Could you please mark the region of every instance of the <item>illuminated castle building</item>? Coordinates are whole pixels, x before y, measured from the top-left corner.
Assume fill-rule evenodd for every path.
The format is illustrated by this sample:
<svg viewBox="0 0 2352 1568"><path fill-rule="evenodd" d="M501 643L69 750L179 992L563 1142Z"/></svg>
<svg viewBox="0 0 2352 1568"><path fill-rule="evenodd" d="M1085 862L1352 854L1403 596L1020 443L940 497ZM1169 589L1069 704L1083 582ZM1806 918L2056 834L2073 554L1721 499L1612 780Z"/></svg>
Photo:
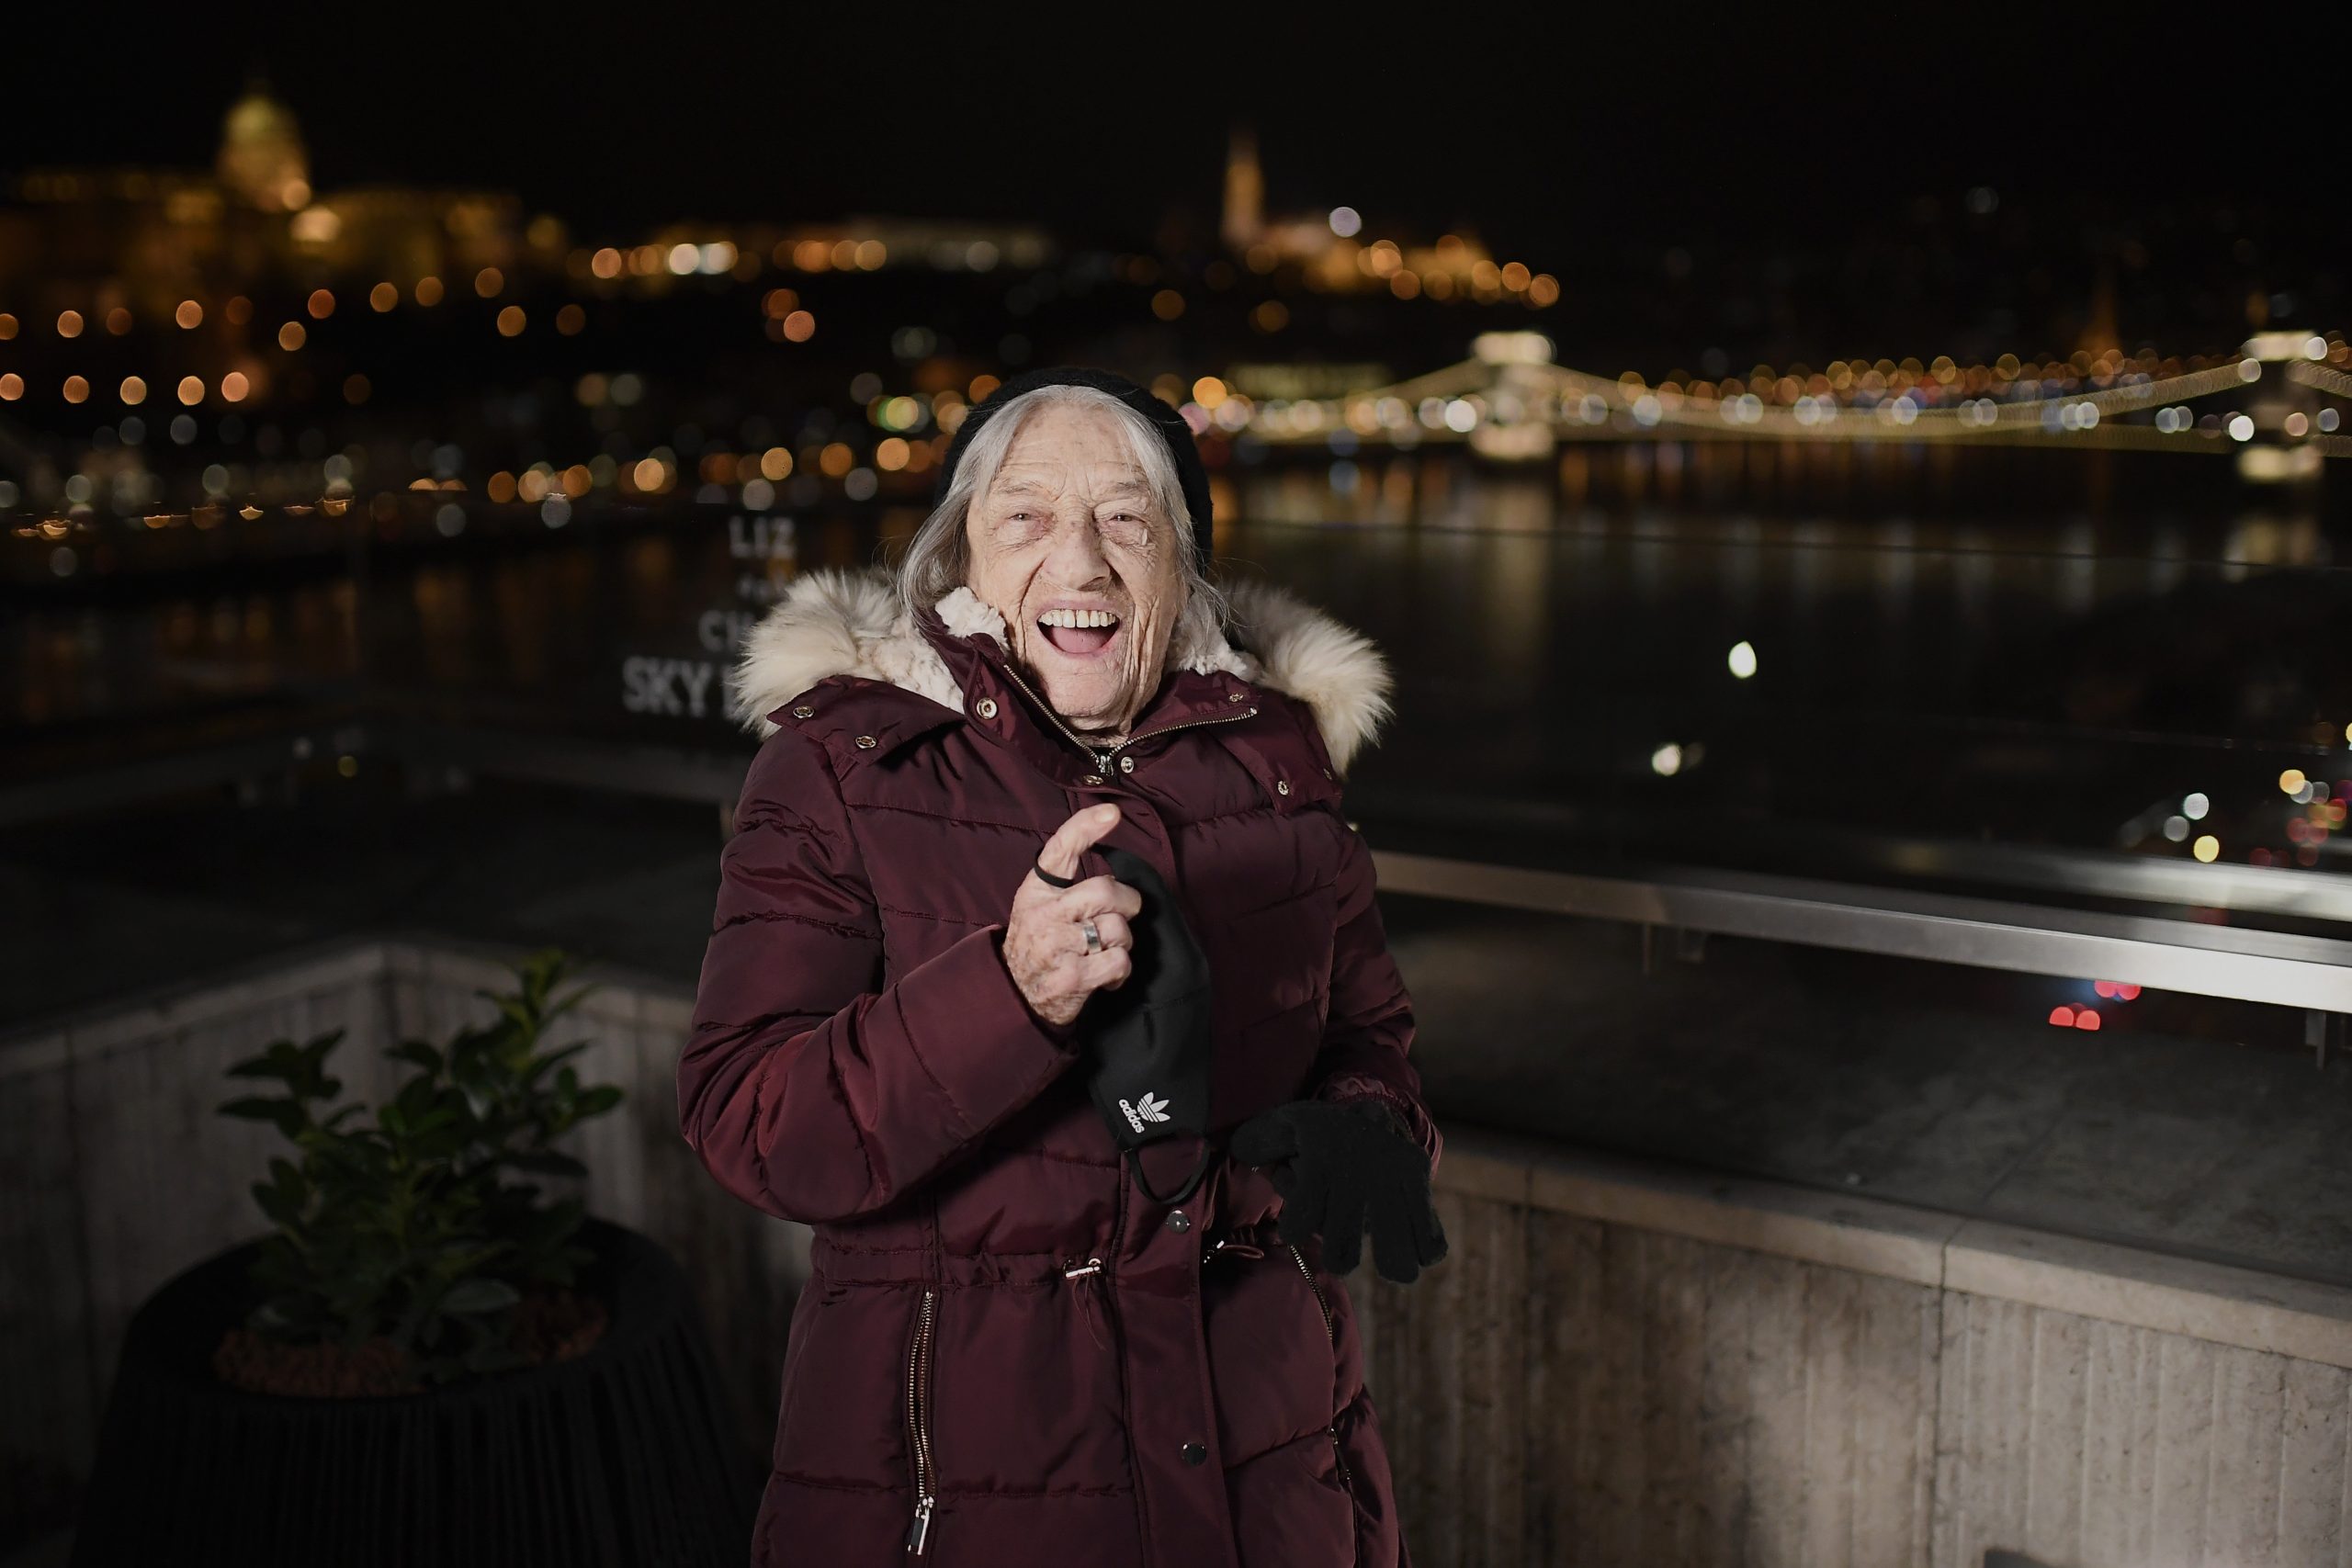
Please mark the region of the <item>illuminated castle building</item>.
<svg viewBox="0 0 2352 1568"><path fill-rule="evenodd" d="M257 85L229 108L213 171L138 168L35 169L17 181L15 205L0 212L0 285L17 309L129 310L135 316L169 315L177 300L275 277L326 284L347 276L467 276L482 267L526 265L534 251L560 265L564 234L552 219L523 224L518 199L506 192L380 187L314 193L306 147L292 110Z"/></svg>
<svg viewBox="0 0 2352 1568"><path fill-rule="evenodd" d="M257 87L232 107L225 123L222 142L215 167L221 190L263 211L298 211L309 205L311 193L307 155L295 118L288 107Z"/></svg>
<svg viewBox="0 0 2352 1568"><path fill-rule="evenodd" d="M1401 298L1465 299L1489 304L1511 298L1540 306L1557 299L1557 282L1516 262L1498 265L1476 238L1447 233L1430 244L1401 245L1392 239L1363 237L1363 220L1351 208L1266 218L1264 180L1254 136L1238 128L1230 137L1225 176L1220 232L1225 244L1254 272L1266 275L1286 265L1295 267L1308 287L1331 292L1385 291Z"/></svg>

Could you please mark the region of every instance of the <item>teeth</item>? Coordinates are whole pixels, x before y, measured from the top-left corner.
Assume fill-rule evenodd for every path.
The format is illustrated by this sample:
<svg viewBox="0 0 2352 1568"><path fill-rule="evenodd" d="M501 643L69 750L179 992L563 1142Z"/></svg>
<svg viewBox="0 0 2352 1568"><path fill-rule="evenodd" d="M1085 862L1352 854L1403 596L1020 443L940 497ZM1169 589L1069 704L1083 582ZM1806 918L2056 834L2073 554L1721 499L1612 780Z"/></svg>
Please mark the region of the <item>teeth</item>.
<svg viewBox="0 0 2352 1568"><path fill-rule="evenodd" d="M1038 618L1038 625L1069 627L1109 627L1118 626L1118 617L1111 612L1099 610L1054 609L1044 613Z"/></svg>

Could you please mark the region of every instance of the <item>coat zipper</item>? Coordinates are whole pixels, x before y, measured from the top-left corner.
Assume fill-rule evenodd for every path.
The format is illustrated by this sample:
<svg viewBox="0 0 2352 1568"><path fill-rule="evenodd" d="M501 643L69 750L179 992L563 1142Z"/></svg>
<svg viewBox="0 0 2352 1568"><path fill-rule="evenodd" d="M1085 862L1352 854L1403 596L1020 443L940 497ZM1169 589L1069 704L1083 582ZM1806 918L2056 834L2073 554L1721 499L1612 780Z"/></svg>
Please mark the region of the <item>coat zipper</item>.
<svg viewBox="0 0 2352 1568"><path fill-rule="evenodd" d="M1295 1245L1284 1244L1302 1277L1306 1280L1322 1314L1328 1338L1336 1351L1336 1326L1329 1301L1299 1248ZM1326 1428L1332 1445L1335 1467L1343 1486L1352 1490L1352 1479L1342 1452L1339 1436L1335 1426Z"/></svg>
<svg viewBox="0 0 2352 1568"><path fill-rule="evenodd" d="M1257 716L1258 708L1252 705L1242 711L1191 719L1134 736L1107 749L1094 747L1068 728L1008 664L1004 666L1004 673L1062 735L1097 761L1099 771L1108 774L1119 751L1146 739L1152 739L1187 728L1238 721Z"/></svg>
<svg viewBox="0 0 2352 1568"><path fill-rule="evenodd" d="M1295 1245L1284 1243L1286 1249L1291 1255L1297 1269L1308 1284L1321 1312L1328 1337L1336 1350L1336 1332L1335 1322L1328 1301L1300 1249Z"/></svg>
<svg viewBox="0 0 2352 1568"><path fill-rule="evenodd" d="M907 1382L907 1419L915 1492L915 1511L905 1546L909 1553L919 1556L925 1552L928 1534L936 1503L930 1431L929 1388L932 1359L931 1350L937 1292L926 1287L918 1313L915 1333L910 1346Z"/></svg>

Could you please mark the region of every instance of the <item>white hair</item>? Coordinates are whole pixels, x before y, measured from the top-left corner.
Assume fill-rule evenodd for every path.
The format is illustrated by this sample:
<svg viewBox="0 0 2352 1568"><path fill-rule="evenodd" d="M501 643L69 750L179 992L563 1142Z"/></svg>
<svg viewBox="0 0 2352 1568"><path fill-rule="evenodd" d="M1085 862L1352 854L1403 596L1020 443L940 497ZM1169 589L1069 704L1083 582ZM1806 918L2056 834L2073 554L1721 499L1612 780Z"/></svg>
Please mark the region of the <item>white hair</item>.
<svg viewBox="0 0 2352 1568"><path fill-rule="evenodd" d="M1172 524L1185 602L1170 638L1167 659L1172 662L1182 649L1215 645L1231 623L1231 611L1225 593L1208 579L1174 460L1159 431L1146 415L1113 393L1082 385L1053 384L1014 396L993 412L971 438L941 500L915 533L896 571L896 585L900 601L910 612L931 607L956 588L968 586L969 553L967 523L974 500L986 493L1022 424L1039 408L1059 405L1096 408L1111 412L1144 475L1155 505Z"/></svg>

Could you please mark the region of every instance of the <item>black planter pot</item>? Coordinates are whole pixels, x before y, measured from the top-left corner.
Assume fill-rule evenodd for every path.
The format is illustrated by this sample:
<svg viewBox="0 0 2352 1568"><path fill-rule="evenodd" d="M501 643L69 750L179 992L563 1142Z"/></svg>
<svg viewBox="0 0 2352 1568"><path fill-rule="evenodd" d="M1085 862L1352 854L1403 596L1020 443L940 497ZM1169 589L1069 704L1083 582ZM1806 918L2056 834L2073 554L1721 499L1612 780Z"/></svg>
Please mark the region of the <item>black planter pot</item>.
<svg viewBox="0 0 2352 1568"><path fill-rule="evenodd" d="M711 1354L679 1268L658 1246L632 1231L591 1219L581 1237L596 1257L582 1281L607 1303L611 1323L598 1344L578 1358L419 1394L374 1399L315 1399L252 1394L216 1381L211 1353L254 1299L245 1280L258 1242L220 1254L166 1283L130 1323L75 1540L76 1568L211 1562L311 1568L740 1568L747 1561L760 1476L732 1437Z"/></svg>

